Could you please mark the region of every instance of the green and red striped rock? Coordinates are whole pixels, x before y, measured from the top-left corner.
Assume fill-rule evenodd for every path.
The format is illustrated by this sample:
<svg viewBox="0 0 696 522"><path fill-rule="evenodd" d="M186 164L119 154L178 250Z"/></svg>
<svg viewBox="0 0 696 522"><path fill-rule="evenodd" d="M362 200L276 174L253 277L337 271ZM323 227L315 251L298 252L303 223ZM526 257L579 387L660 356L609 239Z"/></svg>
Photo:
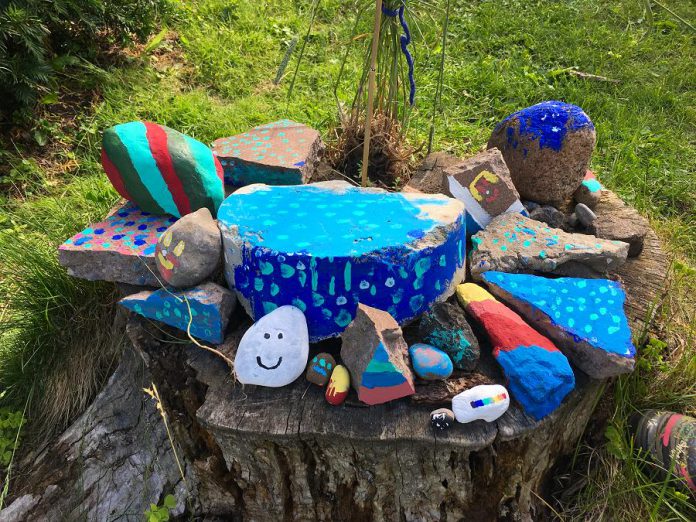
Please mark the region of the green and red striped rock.
<svg viewBox="0 0 696 522"><path fill-rule="evenodd" d="M169 214L180 217L205 207L215 216L224 197L223 172L220 163L205 144L170 128L150 122L135 121L116 125L106 130L103 137L102 164L115 189L125 198L137 204L143 211L159 214Z"/></svg>

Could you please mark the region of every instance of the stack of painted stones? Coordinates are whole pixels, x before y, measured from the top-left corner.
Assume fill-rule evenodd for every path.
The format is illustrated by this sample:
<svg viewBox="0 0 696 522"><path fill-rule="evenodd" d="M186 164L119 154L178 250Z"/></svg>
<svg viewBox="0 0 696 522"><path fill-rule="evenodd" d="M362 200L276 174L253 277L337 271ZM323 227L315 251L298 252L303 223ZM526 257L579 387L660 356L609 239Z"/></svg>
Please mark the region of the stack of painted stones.
<svg viewBox="0 0 696 522"><path fill-rule="evenodd" d="M258 126L242 134L216 140L211 147L159 124L138 121L114 126L104 133L102 160L107 175L125 202L104 219L67 240L60 248L60 260L75 277L124 283L122 305L145 318L174 327L199 344L222 345L228 329L241 324L245 312L255 322L239 340L232 369L239 383L250 386L282 387L295 383L302 374L334 407L343 404L354 389L357 401L371 406L410 397L414 403L425 402L420 389L437 390L439 408L430 414L435 430L475 421L494 422L513 405L537 421L556 411L575 386L576 370L598 379L632 371L635 353L623 307L625 296L620 284L605 278L631 255L639 255L647 228L644 220L603 188L588 169L595 142L594 125L579 107L558 102L545 102L510 115L493 131L488 150L464 161L450 156L430 162L418 185L399 193L355 187L345 182L311 183L323 146L316 130L288 120ZM478 371L484 357L498 364L499 376L482 376ZM467 258L472 281L465 282Z"/></svg>

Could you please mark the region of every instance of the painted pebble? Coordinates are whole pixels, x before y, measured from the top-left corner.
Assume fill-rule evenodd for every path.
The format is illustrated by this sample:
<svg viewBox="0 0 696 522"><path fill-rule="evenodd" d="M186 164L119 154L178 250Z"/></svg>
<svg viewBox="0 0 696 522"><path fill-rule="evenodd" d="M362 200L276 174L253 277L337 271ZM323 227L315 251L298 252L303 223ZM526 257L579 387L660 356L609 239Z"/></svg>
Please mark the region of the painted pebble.
<svg viewBox="0 0 696 522"><path fill-rule="evenodd" d="M449 356L441 350L432 346L426 344L418 343L410 347L409 350L412 365L417 376L425 380L439 380L446 379L453 373L453 364Z"/></svg>
<svg viewBox="0 0 696 522"><path fill-rule="evenodd" d="M328 403L335 406L341 405L345 400L349 392L350 384L350 375L346 367L342 365L337 365L332 373L326 390L325 397Z"/></svg>
<svg viewBox="0 0 696 522"><path fill-rule="evenodd" d="M135 203L144 211L156 214L169 214L180 217L202 208L208 208L214 217L224 197L223 176L222 166L209 148L203 143L172 129L150 122L134 121L114 126L106 130L103 135L102 164L110 181L121 196Z"/></svg>
<svg viewBox="0 0 696 522"><path fill-rule="evenodd" d="M321 353L314 356L307 367L306 377L309 382L322 386L327 384L336 365L335 360L329 353Z"/></svg>
<svg viewBox="0 0 696 522"><path fill-rule="evenodd" d="M430 416L432 428L441 431L447 430L453 426L455 421L455 415L453 411L449 409L445 408L440 408L431 412Z"/></svg>
<svg viewBox="0 0 696 522"><path fill-rule="evenodd" d="M467 423L476 420L484 420L488 422L492 422L502 416L507 410L510 403L509 394L506 388L501 385L496 384L494 385L480 385L465 391L452 398L452 409L457 421L461 423Z"/></svg>
<svg viewBox="0 0 696 522"><path fill-rule="evenodd" d="M307 364L309 345L307 325L304 315L298 308L287 305L278 308L260 319L245 333L240 342L234 361L234 369L237 379L243 384L252 384L270 387L282 387L295 381L303 372Z"/></svg>

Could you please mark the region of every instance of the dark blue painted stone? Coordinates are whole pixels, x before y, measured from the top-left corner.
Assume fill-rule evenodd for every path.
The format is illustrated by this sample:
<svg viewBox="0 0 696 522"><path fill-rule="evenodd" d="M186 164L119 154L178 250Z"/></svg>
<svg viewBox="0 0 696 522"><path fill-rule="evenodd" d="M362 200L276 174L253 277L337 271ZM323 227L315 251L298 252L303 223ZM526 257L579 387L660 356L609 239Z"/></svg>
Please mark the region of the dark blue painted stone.
<svg viewBox="0 0 696 522"><path fill-rule="evenodd" d="M294 305L305 313L312 342L340 334L353 319L359 302L389 312L400 324L423 313L442 294L462 278L465 255L465 223L461 204L455 200L438 195L403 194L361 189L347 185L329 186L323 185L273 186L256 185L234 193L225 200L218 215L224 241L227 280L247 303L247 310L256 319L284 304ZM427 246L418 246L419 240L444 223L449 225L449 232ZM444 211L450 211L451 218L438 218Z"/></svg>
<svg viewBox="0 0 696 522"><path fill-rule="evenodd" d="M453 373L453 363L449 356L443 351L435 347L421 343L413 344L409 349L409 353L414 371L421 378L427 380L439 380L446 379Z"/></svg>
<svg viewBox="0 0 696 522"><path fill-rule="evenodd" d="M540 148L550 148L558 152L562 148L566 136L569 131L577 131L585 128L594 129L594 125L581 108L575 105L557 101L545 101L514 113L505 118L495 129L494 134L509 121L516 118L519 122L518 132L511 126L506 130L507 143L515 149L517 148L520 136L524 136L538 143ZM527 151L523 151L525 156Z"/></svg>

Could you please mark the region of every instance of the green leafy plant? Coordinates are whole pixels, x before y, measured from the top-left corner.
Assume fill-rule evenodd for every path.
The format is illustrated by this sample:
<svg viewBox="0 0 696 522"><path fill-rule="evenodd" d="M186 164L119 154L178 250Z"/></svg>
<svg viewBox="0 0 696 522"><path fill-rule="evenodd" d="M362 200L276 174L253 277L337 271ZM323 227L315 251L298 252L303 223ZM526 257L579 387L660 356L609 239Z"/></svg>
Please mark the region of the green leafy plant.
<svg viewBox="0 0 696 522"><path fill-rule="evenodd" d="M169 494L165 496L165 497L161 506L151 503L149 509L145 511L145 515L147 522L164 522L170 520L170 511L176 507L176 499L173 495Z"/></svg>

